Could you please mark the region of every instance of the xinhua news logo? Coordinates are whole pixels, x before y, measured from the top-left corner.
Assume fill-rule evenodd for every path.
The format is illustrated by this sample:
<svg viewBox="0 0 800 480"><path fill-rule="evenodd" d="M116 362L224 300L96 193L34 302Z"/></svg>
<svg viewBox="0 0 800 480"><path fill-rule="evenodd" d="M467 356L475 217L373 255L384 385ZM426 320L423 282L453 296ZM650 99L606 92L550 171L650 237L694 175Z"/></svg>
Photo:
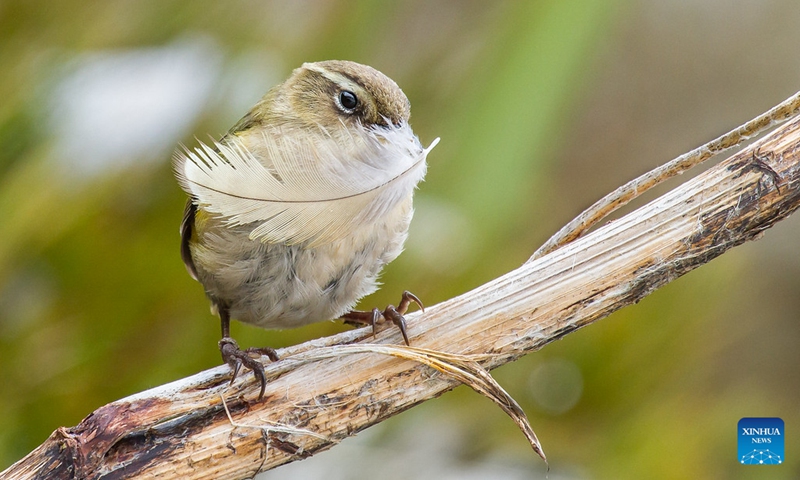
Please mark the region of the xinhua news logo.
<svg viewBox="0 0 800 480"><path fill-rule="evenodd" d="M741 465L778 465L784 462L785 445L784 438L785 433L783 420L779 418L742 418L738 423L738 460Z"/></svg>

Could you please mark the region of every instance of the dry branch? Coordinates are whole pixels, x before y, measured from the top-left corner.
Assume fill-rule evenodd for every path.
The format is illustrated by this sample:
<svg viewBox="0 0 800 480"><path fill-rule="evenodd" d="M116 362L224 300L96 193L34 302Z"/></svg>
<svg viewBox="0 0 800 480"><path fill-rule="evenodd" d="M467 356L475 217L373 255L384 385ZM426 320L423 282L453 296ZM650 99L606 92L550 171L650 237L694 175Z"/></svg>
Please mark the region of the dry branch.
<svg viewBox="0 0 800 480"><path fill-rule="evenodd" d="M270 378L263 403L254 402L259 388L252 375L244 375L228 387L229 368L220 367L102 406L74 428L60 428L43 444L2 474L3 478L117 478L133 476L159 476L163 478L189 478L241 479L332 447L346 437L457 386L456 380L420 363L375 353L337 355L337 345L370 343L399 344L403 341L394 329L384 330L375 341L364 328L281 350L282 361L266 366ZM474 355L489 370L515 359L642 298L663 285L740 244L753 239L800 206L800 120L794 119L762 140L634 212L466 294L429 308L424 315L409 314L409 334L413 346L461 355Z"/></svg>

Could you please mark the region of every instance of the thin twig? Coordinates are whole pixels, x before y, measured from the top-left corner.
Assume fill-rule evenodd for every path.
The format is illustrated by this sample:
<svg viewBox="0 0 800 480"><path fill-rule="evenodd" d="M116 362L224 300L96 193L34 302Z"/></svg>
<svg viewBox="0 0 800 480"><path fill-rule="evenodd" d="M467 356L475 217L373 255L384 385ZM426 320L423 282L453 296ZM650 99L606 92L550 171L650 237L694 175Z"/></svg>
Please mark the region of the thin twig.
<svg viewBox="0 0 800 480"><path fill-rule="evenodd" d="M563 227L534 252L528 261L532 261L582 236L590 229L610 214L657 185L699 164L712 157L755 137L770 128L780 124L795 115L800 109L800 91L773 108L731 131L644 174L618 188L595 203Z"/></svg>

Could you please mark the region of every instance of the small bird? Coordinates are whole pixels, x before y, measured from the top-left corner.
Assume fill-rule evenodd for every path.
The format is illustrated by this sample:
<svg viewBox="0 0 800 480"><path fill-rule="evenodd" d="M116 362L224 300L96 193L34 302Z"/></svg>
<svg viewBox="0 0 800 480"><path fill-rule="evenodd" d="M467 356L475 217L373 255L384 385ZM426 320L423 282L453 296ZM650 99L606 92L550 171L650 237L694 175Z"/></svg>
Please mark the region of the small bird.
<svg viewBox="0 0 800 480"><path fill-rule="evenodd" d="M409 125L410 102L395 82L374 68L349 61L326 61L301 65L287 80L271 89L221 140L191 149L184 147L174 155L174 170L180 186L189 196L180 229L182 258L190 275L203 285L214 313L220 316L222 335L219 345L223 360L232 367L234 381L242 365L252 370L261 383L260 399L264 396L266 381L263 365L250 354L265 355L274 361L279 359L273 348L240 348L230 335L230 318L265 328L293 328L320 321L342 318L351 324L375 326L382 318L398 325L408 345L404 315L412 302L423 308L419 298L406 291L397 307L362 312L352 310L359 299L376 290L381 269L401 253L413 212L413 192L426 173L426 156L439 140L424 149Z"/></svg>

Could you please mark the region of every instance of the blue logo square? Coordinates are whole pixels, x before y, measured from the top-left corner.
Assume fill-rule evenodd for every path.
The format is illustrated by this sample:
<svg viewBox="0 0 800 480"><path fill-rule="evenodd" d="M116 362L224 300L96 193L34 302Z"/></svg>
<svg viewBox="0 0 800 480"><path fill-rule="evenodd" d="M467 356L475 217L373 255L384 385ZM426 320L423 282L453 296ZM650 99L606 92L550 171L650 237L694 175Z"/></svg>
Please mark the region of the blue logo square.
<svg viewBox="0 0 800 480"><path fill-rule="evenodd" d="M751 465L778 465L784 462L785 447L784 436L785 432L783 419L777 418L742 418L738 423L738 460L740 464Z"/></svg>

